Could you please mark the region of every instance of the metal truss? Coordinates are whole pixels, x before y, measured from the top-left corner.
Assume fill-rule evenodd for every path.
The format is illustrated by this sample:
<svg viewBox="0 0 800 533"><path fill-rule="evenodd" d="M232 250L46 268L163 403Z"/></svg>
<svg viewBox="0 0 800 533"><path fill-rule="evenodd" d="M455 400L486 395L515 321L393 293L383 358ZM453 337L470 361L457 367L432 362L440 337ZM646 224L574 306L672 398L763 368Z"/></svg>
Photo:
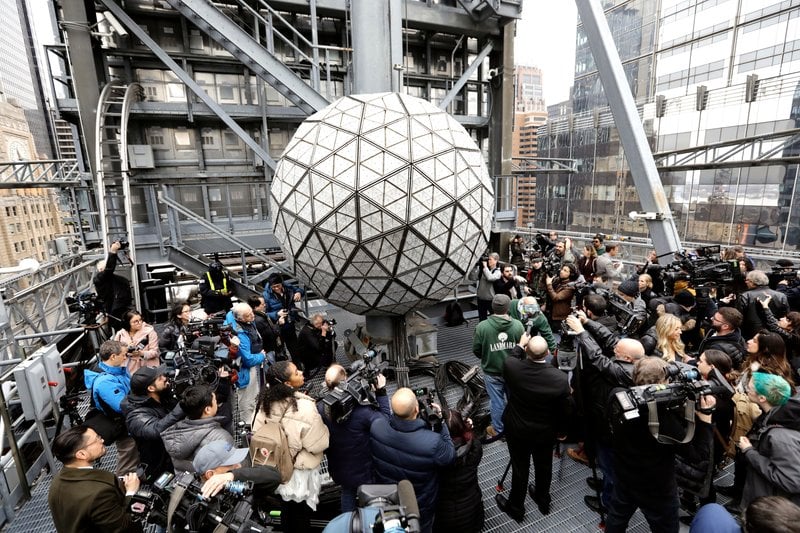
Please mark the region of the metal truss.
<svg viewBox="0 0 800 533"><path fill-rule="evenodd" d="M0 189L59 187L75 186L80 184L82 179L88 178L88 174L81 172L77 160L41 160L34 161L0 162Z"/></svg>
<svg viewBox="0 0 800 533"><path fill-rule="evenodd" d="M536 174L551 173L577 173L577 161L572 159L533 157L512 157L512 171L515 173L522 173L535 172Z"/></svg>
<svg viewBox="0 0 800 533"><path fill-rule="evenodd" d="M772 133L748 137L676 150L661 152L654 154L656 165L660 171L684 171L789 164L800 164L800 129L791 129Z"/></svg>

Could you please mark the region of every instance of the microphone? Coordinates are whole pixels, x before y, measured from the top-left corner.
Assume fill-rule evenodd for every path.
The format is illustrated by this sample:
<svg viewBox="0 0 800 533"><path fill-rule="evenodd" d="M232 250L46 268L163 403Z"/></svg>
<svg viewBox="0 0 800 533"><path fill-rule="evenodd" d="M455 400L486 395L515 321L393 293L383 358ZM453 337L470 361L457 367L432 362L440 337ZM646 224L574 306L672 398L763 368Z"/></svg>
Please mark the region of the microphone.
<svg viewBox="0 0 800 533"><path fill-rule="evenodd" d="M421 532L419 507L413 486L409 480L400 480L397 485L398 489L399 505L405 509L409 533L417 533Z"/></svg>

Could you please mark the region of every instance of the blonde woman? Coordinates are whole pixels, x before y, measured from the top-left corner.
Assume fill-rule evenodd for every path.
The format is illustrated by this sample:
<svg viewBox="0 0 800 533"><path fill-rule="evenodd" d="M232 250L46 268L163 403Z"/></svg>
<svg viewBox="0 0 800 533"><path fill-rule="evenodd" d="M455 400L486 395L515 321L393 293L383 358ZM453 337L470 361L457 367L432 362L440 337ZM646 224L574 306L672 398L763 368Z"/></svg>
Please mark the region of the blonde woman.
<svg viewBox="0 0 800 533"><path fill-rule="evenodd" d="M664 361L671 362L677 360L684 362L689 361L689 356L686 355L684 343L681 341L681 337L683 325L680 319L674 315L667 313L658 318L655 325L657 340L654 355L661 357Z"/></svg>

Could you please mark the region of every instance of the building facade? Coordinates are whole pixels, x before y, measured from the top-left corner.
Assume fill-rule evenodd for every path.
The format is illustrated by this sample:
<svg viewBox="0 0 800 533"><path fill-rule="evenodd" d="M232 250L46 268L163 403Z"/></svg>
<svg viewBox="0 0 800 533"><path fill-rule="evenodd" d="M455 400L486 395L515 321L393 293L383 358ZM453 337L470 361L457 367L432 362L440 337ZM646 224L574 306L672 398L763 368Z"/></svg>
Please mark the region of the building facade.
<svg viewBox="0 0 800 533"><path fill-rule="evenodd" d="M800 231L796 189L797 165L790 158L798 152L790 137L781 137L781 132L797 128L800 67L800 3L778 2L771 0L665 0L658 2L636 0L604 2L607 19L660 171L660 175L682 241L739 244L773 250L796 250L800 242ZM536 226L624 235L648 235L645 223L628 219L627 214L641 207L582 27L578 25L575 78L571 101L572 114L551 117L539 140L540 152L553 157L567 157L577 160L577 174L549 174L538 181ZM669 153L701 147L711 153L720 142L736 153L724 162L712 156L705 165L681 165L670 162ZM748 143L755 137L777 134L762 142L756 151L785 161L756 160Z"/></svg>

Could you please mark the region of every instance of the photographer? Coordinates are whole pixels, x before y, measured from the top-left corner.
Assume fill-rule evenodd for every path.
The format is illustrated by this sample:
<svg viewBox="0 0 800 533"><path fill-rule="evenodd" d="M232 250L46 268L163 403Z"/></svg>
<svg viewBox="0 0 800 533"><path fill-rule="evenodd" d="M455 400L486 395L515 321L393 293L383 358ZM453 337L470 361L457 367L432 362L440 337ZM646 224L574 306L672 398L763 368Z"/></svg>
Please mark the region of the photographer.
<svg viewBox="0 0 800 533"><path fill-rule="evenodd" d="M530 262L530 268L527 274L527 286L529 291L529 295L535 297L541 308L546 304L547 293L545 285L545 281L547 273L543 266L544 259L541 254L537 252L531 255Z"/></svg>
<svg viewBox="0 0 800 533"><path fill-rule="evenodd" d="M193 469L201 478L204 482L201 491L202 496L207 499L214 497L231 481L253 482L256 493L255 501L263 501L265 495L273 493L280 483L280 474L275 468L268 466L259 466L251 467L242 465L250 463L247 459L249 451L247 448L234 448L232 443L227 441L214 441L206 444L198 450L192 463Z"/></svg>
<svg viewBox="0 0 800 533"><path fill-rule="evenodd" d="M286 359L283 341L280 336L280 329L286 321L286 317L281 317L275 324L266 313L266 305L263 296L250 296L247 302L253 310L254 314L254 322L259 333L261 335L263 348L268 361L273 362Z"/></svg>
<svg viewBox="0 0 800 533"><path fill-rule="evenodd" d="M229 324L239 340L238 355L240 359L240 371L238 375L237 386L239 390L238 395L238 404L239 420L247 424L253 420L253 416L259 391L259 376L258 372L265 359L265 355L263 351L261 337L254 324L255 315L251 307L245 303L237 303L232 310L232 316L226 317L226 324Z"/></svg>
<svg viewBox="0 0 800 533"><path fill-rule="evenodd" d="M520 282L525 283L526 279L515 275L515 269L513 265L507 264L502 267L501 277L493 283L494 294L505 294L511 299L516 299L521 297L524 293L523 289L520 286Z"/></svg>
<svg viewBox="0 0 800 533"><path fill-rule="evenodd" d="M575 265L571 263L567 263L560 268L557 279L549 275L545 280L548 297L547 310L549 311L549 315L551 330L557 331L560 330L561 321L568 316L571 310L573 297L576 291L574 282L578 279L579 274Z"/></svg>
<svg viewBox="0 0 800 533"><path fill-rule="evenodd" d="M585 496L584 500L587 506L597 512L605 512L609 503L615 482L607 403L611 391L616 387L630 387L633 383L632 375L635 362L644 357L644 349L639 341L632 339L619 339L607 328L601 324L589 319L585 313L579 312L566 318L566 325L577 334L578 349L589 363L578 368L579 375L574 376L574 387L576 396L582 404L584 416L589 425L587 439L589 453L594 448L599 468L603 473L602 488L599 502L596 496ZM603 354L613 352L613 359ZM580 461L570 453L571 457Z"/></svg>
<svg viewBox="0 0 800 533"><path fill-rule="evenodd" d="M102 438L92 429L85 426L74 426L59 434L53 441L52 450L54 456L65 465L52 479L48 495L48 503L57 533L141 533L141 524L135 522L128 512L129 498L139 490L140 482L135 473L129 473L119 480L113 473L94 468L95 463L103 457L107 451Z"/></svg>
<svg viewBox="0 0 800 533"><path fill-rule="evenodd" d="M565 436L569 410L569 398L570 392L567 375L545 362L548 349L546 341L540 336L530 337L526 332L504 363L503 374L509 394L509 402L504 414L507 441L512 468L512 487L508 498L499 493L495 497L498 507L516 521L522 521L525 513L524 501L527 491L543 515L549 514L551 501L550 490L552 475L552 451L557 439ZM531 456L534 464L535 484L528 485Z"/></svg>
<svg viewBox="0 0 800 533"><path fill-rule="evenodd" d="M391 415L386 390L386 379L382 374L378 374L375 390L375 398L377 405L356 404L346 421L337 422L325 416L323 403L318 403L317 407L329 431L330 444L326 452L329 472L333 480L341 486L341 512L355 511L357 491L360 485L374 483L369 437L371 424L379 418L387 418ZM347 375L344 368L337 364L330 366L325 374L325 386L328 392L333 391L336 387L346 383Z"/></svg>
<svg viewBox="0 0 800 533"><path fill-rule="evenodd" d="M298 349L297 342L297 335L294 316L296 312L295 304L301 301L305 291L299 287L291 285L283 280L280 274L275 273L270 276L262 294L266 307L265 311L270 320L275 324L280 324L280 335L285 347L294 358L297 354Z"/></svg>
<svg viewBox="0 0 800 533"><path fill-rule="evenodd" d="M776 320L769 307L770 296L760 300L763 307L763 311L766 324L766 329L781 336L786 346L786 356L796 378L800 378L800 345L800 312L794 311L789 312L786 316ZM796 379L796 382L800 382L800 379Z"/></svg>
<svg viewBox="0 0 800 533"><path fill-rule="evenodd" d="M228 311L232 306L233 285L227 272L219 261L215 260L209 264L209 269L201 279L199 287L199 291L201 296L201 306L205 312L209 315L222 311Z"/></svg>
<svg viewBox="0 0 800 533"><path fill-rule="evenodd" d="M217 441L222 441L233 444L234 440L231 434L222 427L227 423L224 417L218 415L218 405L216 395L210 386L201 384L188 387L183 394L180 405L186 417L165 430L162 435L163 444L172 460L176 472L192 471L192 461L198 451L206 444Z"/></svg>
<svg viewBox="0 0 800 533"><path fill-rule="evenodd" d="M499 253L490 253L482 258L469 275L469 280L478 282L477 287L477 306L479 318L479 322L485 321L488 316L494 294L494 282L500 279L501 272L498 266L499 260Z"/></svg>
<svg viewBox="0 0 800 533"><path fill-rule="evenodd" d="M525 261L524 257L525 247L525 241L521 235L516 235L509 245L510 256L509 260L510 264L514 266L517 271L520 272L525 268Z"/></svg>
<svg viewBox="0 0 800 533"><path fill-rule="evenodd" d="M550 264L562 266L566 264L575 264L575 256L572 250L572 241L568 237L557 241L551 252L548 255L547 260Z"/></svg>
<svg viewBox="0 0 800 533"><path fill-rule="evenodd" d="M798 278L798 273L792 261L787 259L779 259L773 268L771 277L770 287L785 295L790 309L795 312L800 310L800 278Z"/></svg>
<svg viewBox="0 0 800 533"><path fill-rule="evenodd" d="M616 290L616 295L624 301L627 307L633 314L637 323L641 325L636 331L629 331L628 336L636 337L640 334L642 326L647 323L647 310L646 305L640 295L638 280L629 279L620 283Z"/></svg>
<svg viewBox="0 0 800 533"><path fill-rule="evenodd" d="M679 529L679 507L675 466L676 446L660 443L651 431L656 430L660 439L666 440L666 436L682 430L685 412L683 404L676 410L655 405L651 408L658 410L659 423L657 428L649 428L650 420L646 413L631 419L623 415L616 394L611 394L608 412L612 428L613 457L616 479L609 504L606 525L606 533L624 533L627 529L628 523L637 508L641 509L653 533L677 533ZM711 413L716 404L712 395L704 395L699 397L699 408L696 412L695 438L684 447L696 446L696 454L702 454L702 449L710 449L711 433ZM633 379L635 385L667 384L666 362L656 357L643 357L634 364ZM695 400L687 396L681 404Z"/></svg>
<svg viewBox="0 0 800 533"><path fill-rule="evenodd" d="M424 420L418 418L420 410L417 398L410 388L399 388L392 397L391 404L393 415L388 418L379 418L372 423L370 431L370 441L376 478L379 483L396 483L406 478L413 484L420 510L421 529L423 533L430 533L434 519L439 483L438 469L451 464L455 459L455 449L446 425L442 426L441 434L432 431Z"/></svg>
<svg viewBox="0 0 800 533"><path fill-rule="evenodd" d="M111 243L106 260L99 261L96 265L97 272L93 278L93 284L99 298L103 303L105 312L108 317L110 326L113 332L121 326L121 317L132 305L131 289L129 280L115 273L118 260L117 253L124 248L119 240Z"/></svg>
<svg viewBox="0 0 800 533"><path fill-rule="evenodd" d="M160 353L158 336L152 326L144 322L140 312L133 310L129 310L122 316L122 326L114 336L113 340L121 342L127 349L127 359L126 364L128 372L131 376L142 367L158 367L160 363Z"/></svg>
<svg viewBox="0 0 800 533"><path fill-rule="evenodd" d="M301 367L305 373L309 374L309 380L315 375L319 367L327 368L333 362L335 350L335 333L329 321L319 312L310 317L309 322L304 325L298 336L298 351L293 356L293 361Z"/></svg>
<svg viewBox="0 0 800 533"><path fill-rule="evenodd" d="M169 351L175 352L183 345L191 345L191 339L187 339L188 332L187 327L191 319L192 310L188 303L182 302L173 306L170 312L169 320L163 328L158 336L158 346L161 353Z"/></svg>

